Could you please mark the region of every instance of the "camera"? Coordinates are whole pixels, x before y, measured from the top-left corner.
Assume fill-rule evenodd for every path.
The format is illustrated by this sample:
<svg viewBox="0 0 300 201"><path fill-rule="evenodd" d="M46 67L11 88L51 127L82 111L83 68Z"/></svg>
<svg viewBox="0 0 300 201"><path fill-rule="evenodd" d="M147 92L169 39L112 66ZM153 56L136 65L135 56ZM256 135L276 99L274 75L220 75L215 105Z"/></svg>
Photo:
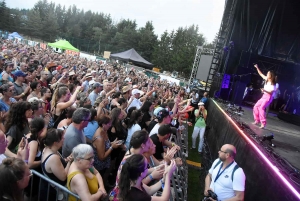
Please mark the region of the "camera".
<svg viewBox="0 0 300 201"><path fill-rule="evenodd" d="M208 190L208 196L205 196L202 201L204 201L208 200L209 201L210 199L211 198L215 200L219 200L218 199L217 195L213 192L214 191Z"/></svg>

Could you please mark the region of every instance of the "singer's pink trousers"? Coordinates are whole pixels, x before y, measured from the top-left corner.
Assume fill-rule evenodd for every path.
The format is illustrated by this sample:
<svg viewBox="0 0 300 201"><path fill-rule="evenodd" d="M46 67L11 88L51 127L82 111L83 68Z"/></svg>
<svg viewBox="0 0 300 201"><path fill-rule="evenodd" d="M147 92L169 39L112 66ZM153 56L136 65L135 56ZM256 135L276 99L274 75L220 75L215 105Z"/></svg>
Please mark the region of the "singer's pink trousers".
<svg viewBox="0 0 300 201"><path fill-rule="evenodd" d="M255 122L258 123L260 122L264 127L266 124L266 119L265 110L267 106L271 103L272 99L271 96L273 95L266 93L264 93L261 99L259 99L257 103L254 105L253 110L253 114Z"/></svg>

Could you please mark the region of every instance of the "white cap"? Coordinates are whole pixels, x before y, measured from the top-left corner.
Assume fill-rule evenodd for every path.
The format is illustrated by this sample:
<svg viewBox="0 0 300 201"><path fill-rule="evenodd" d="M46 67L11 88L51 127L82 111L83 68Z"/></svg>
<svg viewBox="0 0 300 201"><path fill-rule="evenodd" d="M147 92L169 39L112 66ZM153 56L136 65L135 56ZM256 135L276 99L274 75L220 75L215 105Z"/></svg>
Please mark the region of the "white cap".
<svg viewBox="0 0 300 201"><path fill-rule="evenodd" d="M44 102L36 97L33 97L28 100L29 103L38 102Z"/></svg>
<svg viewBox="0 0 300 201"><path fill-rule="evenodd" d="M143 92L137 89L133 89L132 91L132 95L138 94L142 94Z"/></svg>
<svg viewBox="0 0 300 201"><path fill-rule="evenodd" d="M199 106L203 106L206 105L202 102L199 102L198 104Z"/></svg>
<svg viewBox="0 0 300 201"><path fill-rule="evenodd" d="M154 110L153 114L156 116L157 116L160 111L164 109L163 107L158 107Z"/></svg>
<svg viewBox="0 0 300 201"><path fill-rule="evenodd" d="M97 71L93 70L92 69L91 73L97 73Z"/></svg>
<svg viewBox="0 0 300 201"><path fill-rule="evenodd" d="M91 80L90 82L89 80L89 85L93 85L95 82L95 80Z"/></svg>

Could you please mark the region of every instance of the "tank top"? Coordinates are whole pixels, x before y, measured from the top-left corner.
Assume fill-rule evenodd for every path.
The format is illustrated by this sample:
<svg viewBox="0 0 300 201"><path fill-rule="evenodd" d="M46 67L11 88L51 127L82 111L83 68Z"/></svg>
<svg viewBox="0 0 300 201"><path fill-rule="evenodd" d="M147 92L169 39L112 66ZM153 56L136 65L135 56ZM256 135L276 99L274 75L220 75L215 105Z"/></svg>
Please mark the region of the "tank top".
<svg viewBox="0 0 300 201"><path fill-rule="evenodd" d="M50 154L44 161L44 162L41 163L41 166L44 174L50 178L52 180L64 186L66 184L66 180L64 181L62 181L56 177L53 173L49 173L46 171L46 167L45 167L48 160L54 153ZM66 166L66 162L61 158L60 158L62 163L64 167Z"/></svg>
<svg viewBox="0 0 300 201"><path fill-rule="evenodd" d="M84 175L86 179L86 180L89 190L90 193L93 194L97 193L99 187L98 185L98 181L95 175L94 175L92 179L89 178ZM70 185L71 181L75 175L79 174L83 174L83 173L79 171L77 171L70 173L67 177L67 187L71 192L71 188ZM77 200L74 196L70 195L68 201L75 201Z"/></svg>

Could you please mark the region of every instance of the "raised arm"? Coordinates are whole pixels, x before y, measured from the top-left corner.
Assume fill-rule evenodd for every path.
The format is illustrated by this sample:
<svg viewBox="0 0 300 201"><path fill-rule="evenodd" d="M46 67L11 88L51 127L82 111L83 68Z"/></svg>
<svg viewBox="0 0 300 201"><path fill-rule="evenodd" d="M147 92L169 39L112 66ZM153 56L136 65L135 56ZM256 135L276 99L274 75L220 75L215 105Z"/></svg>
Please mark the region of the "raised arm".
<svg viewBox="0 0 300 201"><path fill-rule="evenodd" d="M77 86L76 90L75 91L73 95L72 93L71 99L70 97L69 101L65 102L61 102L57 104L57 108L59 108L61 110L65 109L73 105L76 100L77 95L79 92L81 88L81 86Z"/></svg>
<svg viewBox="0 0 300 201"><path fill-rule="evenodd" d="M258 67L258 66L256 63L254 66L257 70L258 74L265 80L267 80L267 76L266 76L262 73Z"/></svg>

